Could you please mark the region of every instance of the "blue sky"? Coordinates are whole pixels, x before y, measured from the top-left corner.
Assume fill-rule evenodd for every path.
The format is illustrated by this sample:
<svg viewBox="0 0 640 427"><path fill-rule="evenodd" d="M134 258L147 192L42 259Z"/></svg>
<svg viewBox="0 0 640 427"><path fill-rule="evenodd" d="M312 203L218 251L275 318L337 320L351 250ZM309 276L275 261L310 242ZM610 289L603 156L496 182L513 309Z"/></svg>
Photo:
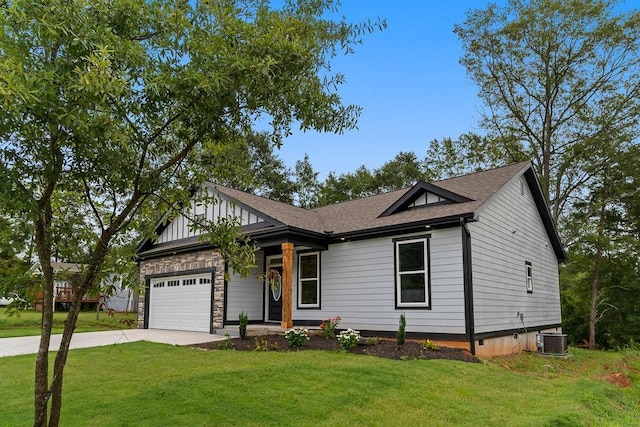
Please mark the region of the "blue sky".
<svg viewBox="0 0 640 427"><path fill-rule="evenodd" d="M362 164L372 170L392 159L401 151L412 151L423 159L431 139L454 138L465 132L476 130L482 104L477 96L477 87L470 81L458 60L463 53L460 41L453 32L453 25L464 21L466 11L472 8L485 7L488 1L454 0L441 1L437 0L343 0L341 12L351 22L373 21L378 17L387 19L387 30L365 35L363 44L357 46L354 54L334 58L333 69L345 74L347 82L338 89L344 102L358 104L364 108L357 129L340 135L296 131L277 153L290 168L308 152L311 163L322 181L331 170L339 173L353 172Z"/></svg>

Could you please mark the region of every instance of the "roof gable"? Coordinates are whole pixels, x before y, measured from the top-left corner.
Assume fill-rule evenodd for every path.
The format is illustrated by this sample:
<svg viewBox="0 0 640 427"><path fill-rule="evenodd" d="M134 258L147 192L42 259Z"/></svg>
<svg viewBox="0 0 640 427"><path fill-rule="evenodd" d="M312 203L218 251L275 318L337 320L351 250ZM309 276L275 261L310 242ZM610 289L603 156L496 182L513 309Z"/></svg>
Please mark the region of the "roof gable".
<svg viewBox="0 0 640 427"><path fill-rule="evenodd" d="M421 181L413 186L388 208L378 216L385 217L412 208L437 204L448 203L462 203L472 201L471 199L461 195L429 183Z"/></svg>

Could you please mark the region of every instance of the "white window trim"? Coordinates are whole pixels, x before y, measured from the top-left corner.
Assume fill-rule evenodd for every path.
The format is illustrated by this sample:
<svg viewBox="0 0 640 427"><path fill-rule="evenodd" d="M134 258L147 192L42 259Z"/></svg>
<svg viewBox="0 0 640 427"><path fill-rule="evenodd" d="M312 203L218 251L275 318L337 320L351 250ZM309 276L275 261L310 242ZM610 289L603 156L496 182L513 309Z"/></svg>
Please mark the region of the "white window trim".
<svg viewBox="0 0 640 427"><path fill-rule="evenodd" d="M315 252L303 252L298 254L298 273L297 296L298 308L304 309L309 308L320 308L320 288L321 284L320 279L321 273L320 254L319 250ZM314 279L317 283L316 290L316 299L317 303L313 304L302 304L302 286L303 282L308 281L313 281ZM316 277L312 278L302 278L301 275L302 271L301 264L301 258L314 255L315 255L317 264Z"/></svg>
<svg viewBox="0 0 640 427"><path fill-rule="evenodd" d="M431 308L430 293L430 276L429 271L430 267L429 262L429 236L423 237L397 240L394 242L395 258L395 274L396 308ZM423 273L425 276L425 302L402 302L401 297L401 275L406 274L414 274L417 273ZM415 270L403 272L400 272L400 264L399 245L406 244L415 243L420 241L424 246L424 264L425 268L422 270Z"/></svg>
<svg viewBox="0 0 640 427"><path fill-rule="evenodd" d="M527 293L533 293L533 288L532 267L532 263L526 260L525 265L525 280Z"/></svg>

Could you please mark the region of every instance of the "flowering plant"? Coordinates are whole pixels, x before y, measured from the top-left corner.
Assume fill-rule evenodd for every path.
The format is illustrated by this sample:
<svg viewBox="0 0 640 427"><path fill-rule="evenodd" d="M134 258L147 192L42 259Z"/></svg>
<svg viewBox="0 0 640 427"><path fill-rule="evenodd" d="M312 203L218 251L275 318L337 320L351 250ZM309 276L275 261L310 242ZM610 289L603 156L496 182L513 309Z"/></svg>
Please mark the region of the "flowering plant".
<svg viewBox="0 0 640 427"><path fill-rule="evenodd" d="M285 331L285 337L290 347L299 347L305 345L309 339L308 332L307 328L295 328Z"/></svg>
<svg viewBox="0 0 640 427"><path fill-rule="evenodd" d="M360 335L359 331L354 330L350 328L344 331L339 334L337 338L340 344L344 350L348 351L353 348L355 348L358 344L360 339Z"/></svg>
<svg viewBox="0 0 640 427"><path fill-rule="evenodd" d="M340 315L335 317L330 317L322 322L319 326L321 330L321 335L327 338L336 338L336 329L339 324L341 320Z"/></svg>

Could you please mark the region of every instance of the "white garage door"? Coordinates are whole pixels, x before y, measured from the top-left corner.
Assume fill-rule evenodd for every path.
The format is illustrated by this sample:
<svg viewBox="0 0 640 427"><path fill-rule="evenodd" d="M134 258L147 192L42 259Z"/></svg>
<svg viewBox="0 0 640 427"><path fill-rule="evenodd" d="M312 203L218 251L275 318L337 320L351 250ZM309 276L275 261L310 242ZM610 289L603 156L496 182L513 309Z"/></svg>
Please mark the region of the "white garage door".
<svg viewBox="0 0 640 427"><path fill-rule="evenodd" d="M149 328L158 329L210 332L211 316L211 294L212 290L211 273L183 276L176 276L152 279L150 285Z"/></svg>

